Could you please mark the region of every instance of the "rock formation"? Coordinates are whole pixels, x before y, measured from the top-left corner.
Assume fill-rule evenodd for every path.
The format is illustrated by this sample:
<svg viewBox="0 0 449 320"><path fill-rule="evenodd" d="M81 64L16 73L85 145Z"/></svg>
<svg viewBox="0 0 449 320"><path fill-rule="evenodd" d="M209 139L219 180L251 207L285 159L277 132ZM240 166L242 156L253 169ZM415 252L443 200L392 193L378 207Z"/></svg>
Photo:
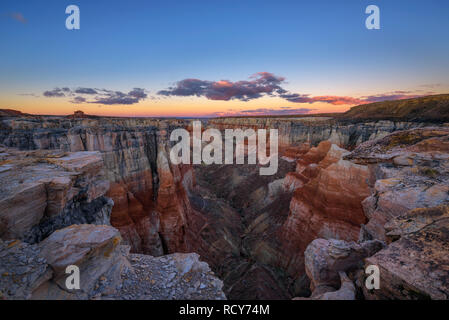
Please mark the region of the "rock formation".
<svg viewBox="0 0 449 320"><path fill-rule="evenodd" d="M383 243L378 240L367 241L359 244L354 242L348 242L341 240L334 240L316 239L309 244L305 252L305 266L306 272L311 281L311 291L318 290L323 286L338 288L341 280L338 272L350 272L363 267L363 259L372 255L383 248Z"/></svg>
<svg viewBox="0 0 449 320"><path fill-rule="evenodd" d="M78 152L70 153L59 151L38 150L34 151L20 151L12 149L2 149L0 155L0 178L3 182L0 186L0 238L7 240L12 239L20 239L30 243L35 243L40 241L56 230L74 224L88 223L93 224L109 224L110 214L114 202L104 196L110 186L104 175L103 161L99 152Z"/></svg>
<svg viewBox="0 0 449 320"><path fill-rule="evenodd" d="M447 219L449 198L448 152L449 130L445 127L431 127L397 132L380 139L365 142L344 158L359 164L369 165L373 178L373 193L362 202L368 221L366 225L362 225L358 244L321 240L314 240L306 249L306 270L314 288L326 287L320 291L332 292L338 284L337 272L352 270L352 279L366 299L435 299L444 300L449 298L449 273L448 264L449 248L447 244L449 232ZM366 289L364 268L372 265L377 266L380 272L380 289ZM358 248L383 241L386 246L381 250L377 243L374 250L362 251L362 255L357 256L357 250L346 250L352 246ZM345 248L342 260L336 259L331 252L335 245ZM355 259L348 264L346 257L350 257L349 251Z"/></svg>
<svg viewBox="0 0 449 320"><path fill-rule="evenodd" d="M151 262L145 268L144 278L138 278L143 274L141 268L128 261L129 246L121 245L122 238L118 230L109 226L113 201L105 196L109 189L109 182L105 179L103 159L98 151L66 152L58 150L21 151L4 147L0 151L0 178L2 182L0 197L0 299L126 299L130 297L138 299L165 299L169 297L183 299L223 299L222 282L216 279L206 263L200 262L197 254L180 254L165 256L159 260L141 254L142 260ZM72 265L79 267L82 281L80 290L68 290L65 284L67 277L66 268ZM164 183L166 178L162 177L162 189L169 196L173 182ZM151 280L146 279L151 272L157 277ZM173 286L174 279L182 279L177 285Z"/></svg>
<svg viewBox="0 0 449 320"><path fill-rule="evenodd" d="M432 299L445 300L449 299L449 221L449 207L447 205L436 207L415 209L391 221L386 225L387 237L395 241L386 248L375 255L366 259L366 265L376 265L380 267L381 285L380 290L364 290L365 297L369 299Z"/></svg>
<svg viewBox="0 0 449 320"><path fill-rule="evenodd" d="M129 247L121 245L121 237L117 229L109 226L83 225L73 225L66 228L58 230L38 244L30 245L19 240L0 242L0 299L70 300L75 299L174 299L225 299L222 289L222 282L213 276L207 264L199 261L197 254L178 254L155 258L143 255L128 255ZM68 289L66 283L69 273L65 273L68 266L78 266L80 276L80 289Z"/></svg>
<svg viewBox="0 0 449 320"><path fill-rule="evenodd" d="M79 298L129 299L174 298L223 298L221 283L210 274L204 260L223 282L223 290L229 298L288 299L298 296L322 299L444 298L447 290L446 208L448 201L448 126L429 127L416 119L353 120L335 116L280 118L228 118L203 120L204 128L275 128L279 129L280 147L279 170L274 176L259 176L259 165L173 165L168 158L170 148L169 133L176 128L190 128L190 120L174 120L93 117L80 114L68 117L35 117L9 113L0 120L0 181L0 224L1 254L12 262L1 270L8 270L24 256L39 256L24 273L28 275L23 287L2 294L15 298L75 296L69 292L60 292L50 284L60 284L62 273L47 273L48 266L56 267L58 256L51 257L43 255L51 248L54 252L66 240L74 245L72 256L89 270L90 254L104 263L104 273L91 271L92 277L85 291L77 294ZM87 228L83 224L90 224L88 233L102 232L106 238L86 244L94 252L81 254L76 244L80 240L70 233L71 228ZM379 264L383 285L382 290L364 291L364 265ZM97 255L113 243L118 235L114 228L103 226L109 223L119 231L121 239L112 253L116 268ZM180 263L195 274L175 268ZM138 282L142 284L136 291L132 289ZM10 282L4 282L3 288L10 286ZM404 268L414 262L414 268ZM128 258L127 245L132 253Z"/></svg>

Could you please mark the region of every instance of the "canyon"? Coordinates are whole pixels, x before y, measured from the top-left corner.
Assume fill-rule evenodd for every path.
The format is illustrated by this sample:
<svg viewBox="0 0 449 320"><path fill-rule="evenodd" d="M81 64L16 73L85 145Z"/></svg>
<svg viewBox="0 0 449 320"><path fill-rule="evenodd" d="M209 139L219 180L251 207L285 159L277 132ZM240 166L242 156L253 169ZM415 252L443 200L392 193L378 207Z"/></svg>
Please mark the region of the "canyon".
<svg viewBox="0 0 449 320"><path fill-rule="evenodd" d="M4 111L0 120L0 221L1 257L37 256L45 258L50 270L42 260L33 269L33 282L17 289L9 282L0 285L14 287L11 297L61 298L73 294L58 290L55 286L62 277L63 256L53 255L65 243L74 247L72 256L94 272L85 293L77 298L204 298L255 299L341 299L345 298L382 299L449 298L448 224L449 180L449 128L439 103L440 120L408 117L363 118L350 111L350 117L331 115L295 117L261 117L201 119L204 129L277 129L279 138L279 169L273 176L260 176L260 165L209 165L171 164L169 157L171 132L178 128L192 130L191 119L121 118L95 117L79 113L68 117L36 116ZM189 297L180 294L187 272L173 271L173 283L181 279L174 292L140 294L126 292L126 282L156 269L165 270L170 262L197 266L193 276L200 285L188 289ZM367 290L364 285L364 267L377 264L381 271L381 290ZM96 249L85 253L83 240ZM164 276L159 276L157 282L147 288L158 287ZM97 258L101 267L95 268L90 263ZM120 283L123 289L110 291ZM16 260L9 258L10 268ZM98 235L91 240L89 234Z"/></svg>

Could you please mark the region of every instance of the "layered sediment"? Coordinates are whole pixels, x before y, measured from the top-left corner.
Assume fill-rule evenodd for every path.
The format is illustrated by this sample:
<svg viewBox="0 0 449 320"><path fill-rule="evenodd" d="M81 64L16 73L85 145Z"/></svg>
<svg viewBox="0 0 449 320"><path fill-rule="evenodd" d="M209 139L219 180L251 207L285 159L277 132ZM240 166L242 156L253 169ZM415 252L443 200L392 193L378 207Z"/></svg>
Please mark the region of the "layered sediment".
<svg viewBox="0 0 449 320"><path fill-rule="evenodd" d="M0 206L6 206L0 224L0 239L19 239L32 246L39 245L55 231L73 224L110 224L119 230L123 245L131 247L131 265L141 271L129 274L126 260L118 278L139 282L149 268L164 260L139 255L148 254L157 257L180 252L196 252L224 282L223 290L229 298L287 299L299 296L326 299L338 297L394 298L411 296L398 293L398 286L405 282L422 296L443 297L430 290L431 284L424 284L416 288L406 277L412 270L398 274L391 271L392 264L400 268L401 261L394 258L399 250L425 250L439 246L442 251L429 251L428 258L444 263L444 219L438 219L440 238L431 243L422 242L424 247L419 249L407 240L410 235L397 231L393 241L385 225L414 209L437 207L448 203L447 175L447 127L425 128L429 124L417 121L383 120L349 121L332 117L279 118L232 118L203 120L204 128L279 129L280 147L279 169L274 176L259 176L259 165L174 165L169 161L170 133L175 128L190 128L190 121L178 120L97 118L25 117L5 117L0 120L0 145L4 146L0 154L0 178L17 182L10 184L17 187L13 197L0 198ZM384 291L363 292L361 271L366 264L375 262L386 272L384 280L399 284ZM158 296L158 291L151 291L151 276L145 293L107 292L102 297L116 298L121 295L144 299ZM26 164L29 172L38 172L39 178L18 178L19 159L28 158L36 162ZM438 274L433 278L444 284L446 280L438 275L445 270L436 265L434 271L425 263L416 267L422 270L421 282L433 272ZM177 290L161 292L161 297L183 297ZM200 287L208 268L202 268L197 280ZM216 283L217 291L204 293L218 299L221 287ZM319 279L320 270L327 270L331 278ZM37 202L26 206L21 203L27 196ZM184 275L174 278L182 285ZM99 295L89 293L82 297L91 298ZM199 297L190 289L189 297Z"/></svg>
<svg viewBox="0 0 449 320"><path fill-rule="evenodd" d="M362 225L358 243L340 243L338 247L365 246L375 241L384 243L384 247L354 260L345 261L355 253L349 252L338 257L340 263L335 263L334 250L329 249L337 243L323 240L314 240L306 250L306 269L312 283L328 286L327 292L338 290L336 272L348 272L358 291L359 296L368 299L434 299L445 300L449 298L449 274L447 257L449 256L447 219L449 198L448 168L449 162L448 146L449 138L449 128L442 126L396 132L381 139L366 142L344 157L349 161L368 166L375 178L371 195L361 202L368 220L366 224ZM364 269L369 266L376 266L379 271L379 289L368 288L365 284L367 276ZM322 274L333 275L332 278L321 280Z"/></svg>
<svg viewBox="0 0 449 320"><path fill-rule="evenodd" d="M59 150L20 151L16 149L1 147L0 152L0 178L1 183L0 204L0 299L64 299L220 299L225 299L221 281L215 277L206 263L199 261L199 256L193 253L166 255L163 260L140 254L141 264L134 263L135 256L129 257L130 246L123 242L119 230L109 225L111 212L114 202L106 196L110 185L104 173L103 159L99 151L67 152ZM77 268L80 282L78 288L68 286L67 281L73 267Z"/></svg>

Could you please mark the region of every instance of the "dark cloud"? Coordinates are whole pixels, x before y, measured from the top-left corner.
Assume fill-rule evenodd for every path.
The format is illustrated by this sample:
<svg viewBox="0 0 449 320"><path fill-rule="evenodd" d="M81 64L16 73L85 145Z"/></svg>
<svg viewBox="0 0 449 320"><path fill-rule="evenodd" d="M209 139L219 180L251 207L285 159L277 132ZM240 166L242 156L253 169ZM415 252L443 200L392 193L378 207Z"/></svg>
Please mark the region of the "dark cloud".
<svg viewBox="0 0 449 320"><path fill-rule="evenodd" d="M250 77L250 80L233 82L227 80L215 81L211 81L195 79L185 79L177 82L175 86L158 92L159 95L170 96L192 96L205 97L211 100L222 100L226 101L236 99L243 101L247 101L259 98L265 95L280 97L290 102L299 103L309 103L322 102L337 105L347 104L351 105L363 103L360 99L350 97L326 96L311 97L310 95L304 94L291 93L281 87L286 78L278 76L268 72L259 72Z"/></svg>
<svg viewBox="0 0 449 320"><path fill-rule="evenodd" d="M144 89L140 88L134 88L126 94L120 91L115 91L104 89L97 89L93 88L79 87L73 90L67 87L63 88L57 88L44 92L43 95L47 97L75 97L69 102L76 103L89 103L109 105L121 104L125 105L129 105L137 103L147 98L148 96ZM93 94L96 97L92 98ZM85 97L90 97L89 99Z"/></svg>
<svg viewBox="0 0 449 320"><path fill-rule="evenodd" d="M311 97L310 95L290 94L283 94L279 96L289 101L296 103L307 103L311 104L312 103L319 102L328 103L334 105L354 105L363 103L363 101L357 98L350 97L344 96L315 96Z"/></svg>
<svg viewBox="0 0 449 320"><path fill-rule="evenodd" d="M87 101L87 99L81 96L76 96L76 98L75 96L71 102L74 103L83 103Z"/></svg>
<svg viewBox="0 0 449 320"><path fill-rule="evenodd" d="M222 100L227 101L235 99L246 101L262 97L265 94L272 95L286 92L279 85L285 80L283 77L279 77L267 72L260 72L250 77L249 81L241 81L233 82L228 80L214 81L210 81L195 79L185 79L177 82L175 86L158 92L159 95L170 96L192 96L205 97L211 100Z"/></svg>
<svg viewBox="0 0 449 320"><path fill-rule="evenodd" d="M265 95L279 97L293 103L305 103L312 104L317 102L326 103L333 105L356 105L388 100L394 100L418 97L415 91L396 91L389 93L382 94L363 97L337 96L330 95L314 96L307 94L291 93L280 86L286 81L284 77L277 76L268 72L259 72L250 77L249 81L241 81L233 82L228 80L214 81L210 81L190 78L179 81L174 86L167 89L159 91L158 94L164 96L190 96L205 97L211 100L222 100L226 101L234 99L245 101L259 98ZM432 84L427 87L439 86L437 84Z"/></svg>
<svg viewBox="0 0 449 320"><path fill-rule="evenodd" d="M42 94L46 97L65 97L65 94L63 89L59 88L55 88L55 89L47 91L46 91Z"/></svg>
<svg viewBox="0 0 449 320"><path fill-rule="evenodd" d="M147 98L147 94L146 94L144 89L140 88L134 88L133 90L128 93L128 95L139 99L143 99Z"/></svg>
<svg viewBox="0 0 449 320"><path fill-rule="evenodd" d="M82 88L77 88L74 92L77 94L96 94L98 93L97 90L96 90L92 88L84 88L80 87Z"/></svg>
<svg viewBox="0 0 449 320"><path fill-rule="evenodd" d="M126 94L120 91L104 91L104 94L101 96L97 96L94 101L90 101L89 103L92 103L108 105L114 105L118 104L129 105L137 103L141 100L147 98L147 94L146 94L144 89L140 88L135 88Z"/></svg>

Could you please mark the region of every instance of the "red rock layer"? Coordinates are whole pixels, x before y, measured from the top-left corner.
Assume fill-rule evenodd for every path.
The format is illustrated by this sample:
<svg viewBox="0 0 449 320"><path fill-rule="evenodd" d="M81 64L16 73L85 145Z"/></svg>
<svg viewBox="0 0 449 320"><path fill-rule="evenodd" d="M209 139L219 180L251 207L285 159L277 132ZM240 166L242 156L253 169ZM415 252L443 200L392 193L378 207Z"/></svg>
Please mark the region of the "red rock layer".
<svg viewBox="0 0 449 320"><path fill-rule="evenodd" d="M312 148L297 164L296 176L302 186L296 189L290 204L290 214L280 230L279 234L282 244L283 251L290 253L282 263L292 277L297 277L303 274L304 270L303 254L308 244L316 238L354 240L358 238L360 225L366 222L361 203L370 193L368 184L369 172L366 166L357 165L341 159L346 151L326 141L319 144L318 148Z"/></svg>

